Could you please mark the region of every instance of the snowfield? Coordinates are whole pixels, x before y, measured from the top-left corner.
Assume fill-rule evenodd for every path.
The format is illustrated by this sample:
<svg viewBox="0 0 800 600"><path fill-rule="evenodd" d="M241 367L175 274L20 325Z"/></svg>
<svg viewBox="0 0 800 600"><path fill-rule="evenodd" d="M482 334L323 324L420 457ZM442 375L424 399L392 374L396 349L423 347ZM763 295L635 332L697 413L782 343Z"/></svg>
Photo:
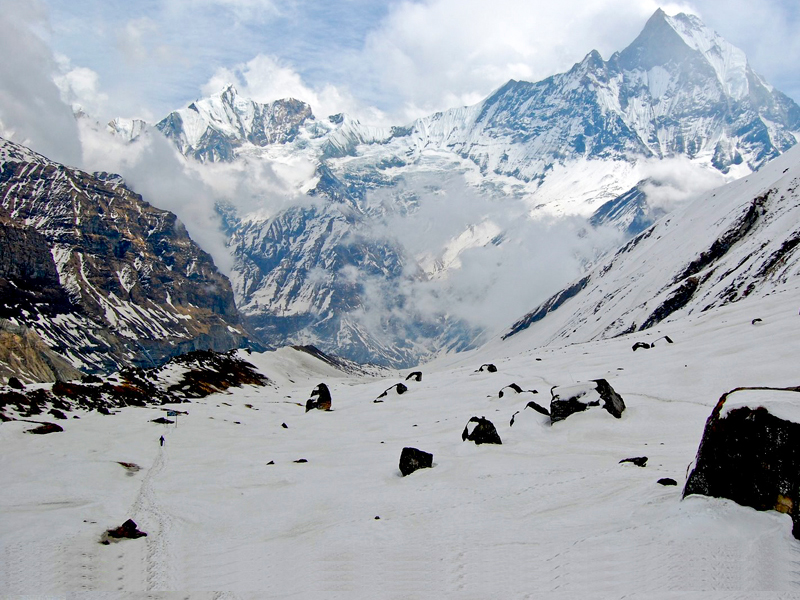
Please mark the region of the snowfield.
<svg viewBox="0 0 800 600"><path fill-rule="evenodd" d="M800 355L800 298L797 288L660 324L658 328L609 340L551 348L532 348L530 331L471 353L424 366L422 382L406 381L410 391L372 403L383 390L405 379L406 371L373 378L347 375L306 354L290 349L246 357L274 382L270 388L249 387L176 406L189 412L167 427L149 421L164 414L160 409L127 408L111 416L79 412L63 424L65 432L43 436L26 435L30 422L0 423L0 590L7 594L105 598L166 597L155 592L182 591L181 598L576 598L708 598L799 597L800 543L791 536L791 517L775 512L759 512L728 501L695 496L681 500L682 487L708 416L721 394L737 386L797 386L796 356ZM620 420L597 408L555 423L525 406L531 399L548 406L551 386L569 385L605 377L628 405ZM476 445L460 437L471 416L485 416L495 424L504 445ZM397 462L405 445L433 453L435 466L401 477ZM132 517L148 537L100 545L102 533ZM333 411L304 411L305 400L320 381L332 389ZM665 335L676 342L634 352L631 345ZM647 455L644 469L619 460ZM497 365L497 373L475 372L486 361ZM529 392L498 391L513 382ZM657 484L664 476L677 480L677 488ZM116 461L139 464L142 470L131 472Z"/></svg>

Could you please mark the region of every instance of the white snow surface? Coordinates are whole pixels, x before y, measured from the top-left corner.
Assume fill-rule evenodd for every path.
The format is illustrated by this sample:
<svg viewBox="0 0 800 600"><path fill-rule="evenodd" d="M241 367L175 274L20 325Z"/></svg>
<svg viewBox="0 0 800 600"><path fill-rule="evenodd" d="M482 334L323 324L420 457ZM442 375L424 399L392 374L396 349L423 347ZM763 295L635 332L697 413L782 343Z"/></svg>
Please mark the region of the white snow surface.
<svg viewBox="0 0 800 600"><path fill-rule="evenodd" d="M764 408L772 415L786 421L800 424L800 393L793 391L763 390L740 390L727 397L720 412L720 418L725 418L731 411L745 407L753 409Z"/></svg>
<svg viewBox="0 0 800 600"><path fill-rule="evenodd" d="M247 357L274 382L266 388L246 387L177 406L189 412L170 427L149 422L164 413L157 408L126 408L111 416L80 412L62 423L65 432L40 437L23 433L33 425L21 421L0 423L0 588L4 594L117 598L166 596L158 592L181 591L181 598L751 598L797 597L800 543L792 538L790 517L776 512L759 512L728 501L695 496L681 500L681 489L707 419L720 395L738 386L797 386L796 358L800 352L797 294L775 294L740 302L664 324L660 331L676 342L632 353L632 336L561 347L534 347L521 335L493 347L423 366L422 382L407 381L409 392L372 403L387 386L405 380L406 372L368 378L344 374L306 354L289 349ZM536 401L545 401L551 385L566 386L605 377L628 405L620 420L600 411L578 413L550 427L547 418L524 407L531 395L497 395L510 382L539 391ZM461 432L471 416L485 416L496 425L503 446L461 442ZM405 445L434 453L434 467L401 477L397 462ZM100 534L132 517L148 537L100 545ZM333 411L305 411L303 406L313 388L323 380L332 389ZM646 468L618 463L622 458L649 456ZM665 476L679 481L679 487L663 487L655 482ZM491 361L499 372L475 372L478 365ZM116 461L138 464L142 470L131 474ZM764 321L756 328L750 322L755 313Z"/></svg>

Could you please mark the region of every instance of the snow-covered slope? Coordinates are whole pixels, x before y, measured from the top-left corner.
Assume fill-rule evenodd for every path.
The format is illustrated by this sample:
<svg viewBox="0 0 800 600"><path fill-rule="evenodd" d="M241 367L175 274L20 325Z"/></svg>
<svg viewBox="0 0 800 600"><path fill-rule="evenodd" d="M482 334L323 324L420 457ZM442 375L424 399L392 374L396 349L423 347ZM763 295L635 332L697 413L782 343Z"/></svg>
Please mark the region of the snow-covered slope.
<svg viewBox="0 0 800 600"><path fill-rule="evenodd" d="M599 264L583 278L555 296L517 322L507 336L521 333L537 344L609 338L624 333L646 330L668 319L701 312L738 301L748 296L763 297L774 294L795 295L800 268L800 147L795 147L749 176L711 192L683 208L667 216L629 242L615 254Z"/></svg>
<svg viewBox="0 0 800 600"><path fill-rule="evenodd" d="M537 349L516 337L506 345L423 367L422 382L406 381L410 391L374 404L376 396L408 374L363 379L343 374L308 355L288 349L247 357L276 385L264 388L245 387L173 407L185 411L172 426L150 422L165 413L155 408L125 407L108 416L82 411L63 423L64 432L41 436L22 433L35 425L19 421L0 423L0 518L0 587L9 595L184 593L181 597L516 598L534 595L552 598L788 598L798 595L796 571L797 544L789 515L752 510L729 501L694 496L681 500L681 486L698 447L705 422L722 393L741 385L796 386L795 358L800 350L800 329L794 298L776 293L715 309L669 324L674 344L631 353L632 336L559 348ZM593 409L552 425L525 405L532 398L545 403L550 388L603 377L623 398L627 407L620 420ZM503 444L477 446L460 438L468 419L483 415L495 424ZM433 467L401 478L397 460L406 445L433 453ZM147 537L101 545L102 532L132 518ZM331 387L333 411L305 411L304 403L320 381ZM497 394L512 381L539 394ZM495 363L498 372L474 372L484 362ZM619 460L648 456L643 468ZM659 486L660 478L673 478L678 486ZM760 327L749 324L753 314L764 319Z"/></svg>

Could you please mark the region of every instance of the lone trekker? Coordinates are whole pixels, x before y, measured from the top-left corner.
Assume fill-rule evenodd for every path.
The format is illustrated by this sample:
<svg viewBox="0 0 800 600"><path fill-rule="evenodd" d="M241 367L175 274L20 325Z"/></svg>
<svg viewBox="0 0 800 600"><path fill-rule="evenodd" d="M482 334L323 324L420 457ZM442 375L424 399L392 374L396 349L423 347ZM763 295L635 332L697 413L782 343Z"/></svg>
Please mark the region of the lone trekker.
<svg viewBox="0 0 800 600"><path fill-rule="evenodd" d="M160 438L160 445L163 447L165 440L163 436L163 434Z"/></svg>

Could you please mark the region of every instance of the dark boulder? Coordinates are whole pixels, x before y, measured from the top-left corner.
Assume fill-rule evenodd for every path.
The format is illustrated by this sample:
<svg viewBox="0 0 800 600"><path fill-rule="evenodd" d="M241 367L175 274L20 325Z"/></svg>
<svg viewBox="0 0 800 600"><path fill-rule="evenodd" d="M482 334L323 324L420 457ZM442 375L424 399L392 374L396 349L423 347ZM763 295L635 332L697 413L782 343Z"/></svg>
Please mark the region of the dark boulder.
<svg viewBox="0 0 800 600"><path fill-rule="evenodd" d="M17 377L13 376L8 379L8 386L13 389L20 390L26 389L24 385Z"/></svg>
<svg viewBox="0 0 800 600"><path fill-rule="evenodd" d="M159 424L172 424L175 422L172 420L168 419L164 417L159 417L155 419L150 420L152 421L151 422Z"/></svg>
<svg viewBox="0 0 800 600"><path fill-rule="evenodd" d="M632 350L635 351L639 349L650 349L651 347L652 346L648 343L644 342L637 342L632 346Z"/></svg>
<svg viewBox="0 0 800 600"><path fill-rule="evenodd" d="M135 539L147 536L147 533L138 530L137 525L132 519L127 519L120 527L113 529L109 529L106 533L107 537L118 539Z"/></svg>
<svg viewBox="0 0 800 600"><path fill-rule="evenodd" d="M550 418L553 423L563 420L575 412L582 412L593 407L601 407L618 419L626 408L623 400L605 379L597 379L587 383L568 386L557 387L551 388Z"/></svg>
<svg viewBox="0 0 800 600"><path fill-rule="evenodd" d="M315 409L326 411L330 411L332 402L331 395L329 390L326 384L320 382L311 393L311 397L306 404L306 412Z"/></svg>
<svg viewBox="0 0 800 600"><path fill-rule="evenodd" d="M800 408L800 387L794 388L737 388L723 395L707 420L693 469L689 476L683 491L683 496L698 494L729 499L758 510L776 510L790 515L793 522L793 535L800 540Z"/></svg>
<svg viewBox="0 0 800 600"><path fill-rule="evenodd" d="M43 423L37 427L26 431L25 433L29 433L33 434L42 435L64 431L62 427L54 423L47 423Z"/></svg>
<svg viewBox="0 0 800 600"><path fill-rule="evenodd" d="M399 462L399 468L403 476L406 476L421 468L432 468L433 464L433 454L410 447L406 447L402 450Z"/></svg>
<svg viewBox="0 0 800 600"><path fill-rule="evenodd" d="M634 457L623 459L619 461L620 464L625 463L631 463L639 467L645 467L649 457L643 456L638 457Z"/></svg>
<svg viewBox="0 0 800 600"><path fill-rule="evenodd" d="M497 367L493 364L484 364L475 372L482 372L486 371L492 373L497 372Z"/></svg>
<svg viewBox="0 0 800 600"><path fill-rule="evenodd" d="M55 408L51 408L48 412L49 414L58 419L63 420L67 419L67 417L62 411Z"/></svg>
<svg viewBox="0 0 800 600"><path fill-rule="evenodd" d="M411 380L413 380L417 382L421 382L422 380L422 372L420 371L416 371L411 373L406 377L406 381Z"/></svg>
<svg viewBox="0 0 800 600"><path fill-rule="evenodd" d="M670 478L662 478L657 481L657 483L663 486L677 486L677 483L674 479Z"/></svg>
<svg viewBox="0 0 800 600"><path fill-rule="evenodd" d="M397 395L401 395L409 390L406 385L402 383L397 383L389 388L379 395L377 399L373 402L383 402L379 399L386 397L390 391L395 390Z"/></svg>
<svg viewBox="0 0 800 600"><path fill-rule="evenodd" d="M483 417L472 417L465 427L462 433L462 441L473 441L476 445L485 444L502 444L501 438L492 422Z"/></svg>

